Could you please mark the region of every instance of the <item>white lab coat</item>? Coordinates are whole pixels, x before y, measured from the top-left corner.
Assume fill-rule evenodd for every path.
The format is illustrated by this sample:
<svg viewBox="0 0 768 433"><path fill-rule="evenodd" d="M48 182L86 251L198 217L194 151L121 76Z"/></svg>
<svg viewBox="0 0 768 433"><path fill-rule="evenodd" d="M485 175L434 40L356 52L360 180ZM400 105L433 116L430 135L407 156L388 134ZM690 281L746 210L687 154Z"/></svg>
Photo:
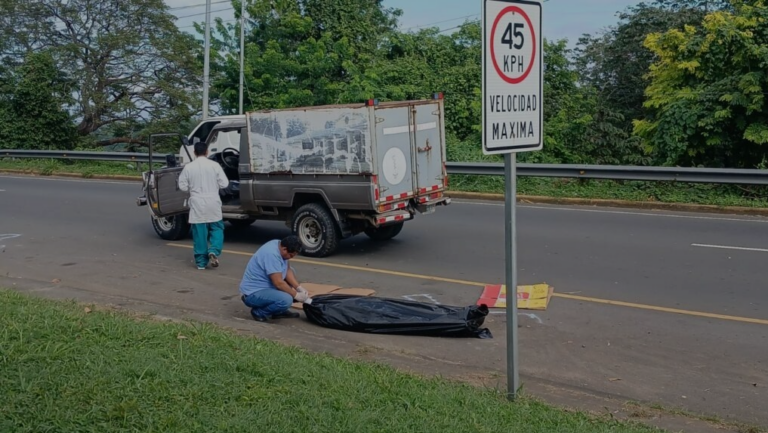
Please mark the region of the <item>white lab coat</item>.
<svg viewBox="0 0 768 433"><path fill-rule="evenodd" d="M193 224L218 222L222 220L221 200L219 194L219 189L227 187L229 182L220 165L204 156L199 156L193 161L185 165L180 175L178 182L179 188L183 191L190 192L189 206L190 210L189 217L189 223Z"/></svg>

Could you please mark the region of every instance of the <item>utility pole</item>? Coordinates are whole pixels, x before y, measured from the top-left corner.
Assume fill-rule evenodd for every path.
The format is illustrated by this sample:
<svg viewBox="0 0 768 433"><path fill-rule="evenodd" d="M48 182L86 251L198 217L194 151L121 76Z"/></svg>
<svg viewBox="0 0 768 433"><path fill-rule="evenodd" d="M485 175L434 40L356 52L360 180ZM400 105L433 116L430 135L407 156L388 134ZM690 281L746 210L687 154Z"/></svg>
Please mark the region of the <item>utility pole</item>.
<svg viewBox="0 0 768 433"><path fill-rule="evenodd" d="M202 114L203 120L207 119L209 107L209 81L210 59L210 27L211 5L211 0L206 0L206 12L205 35L204 69L203 82L203 107Z"/></svg>
<svg viewBox="0 0 768 433"><path fill-rule="evenodd" d="M240 79L239 88L239 114L243 114L243 103L244 71L244 37L245 15L245 0L241 0L241 8L240 31L240 74L239 81Z"/></svg>

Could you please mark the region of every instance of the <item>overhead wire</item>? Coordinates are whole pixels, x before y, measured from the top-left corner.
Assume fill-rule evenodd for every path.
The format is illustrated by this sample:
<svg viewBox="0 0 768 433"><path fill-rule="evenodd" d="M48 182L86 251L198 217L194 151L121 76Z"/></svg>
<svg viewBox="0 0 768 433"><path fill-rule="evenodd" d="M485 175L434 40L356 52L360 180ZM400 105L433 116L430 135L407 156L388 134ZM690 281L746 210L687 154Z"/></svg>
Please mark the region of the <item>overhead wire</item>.
<svg viewBox="0 0 768 433"><path fill-rule="evenodd" d="M168 9L170 11L182 10L187 9L191 9L199 7L203 7L207 5L206 3L200 3L202 4L190 5L173 7ZM229 0L220 0L218 1L214 1L209 4L213 5L225 3L229 3L231 1Z"/></svg>
<svg viewBox="0 0 768 433"><path fill-rule="evenodd" d="M454 21L478 16L480 14L470 14L449 19L423 24L407 27L400 30L405 31L424 28L432 26L436 24L441 24ZM183 6L169 9L170 10L176 10L187 9L204 6L206 4L199 4L195 5ZM203 12L204 13L197 13L189 15L176 17L179 19L205 15L207 13ZM220 9L210 12L213 13L234 10L232 6L226 8ZM456 29L461 27L461 25L445 29L441 29L440 32ZM227 3L231 0L223 0L219 1L213 2L210 4L216 4ZM193 28L194 24L178 28ZM238 20L236 18L231 20L226 20L223 22L233 22ZM480 19L468 21L471 22L476 22Z"/></svg>
<svg viewBox="0 0 768 433"><path fill-rule="evenodd" d="M178 29L193 28L195 27L194 23L193 25L189 25L180 27L178 27ZM239 20L237 19L231 19L229 20L224 20L221 22L226 23L235 22Z"/></svg>
<svg viewBox="0 0 768 433"><path fill-rule="evenodd" d="M197 16L206 15L207 12L201 12L203 13L198 13L189 15L176 17L178 19L188 18ZM224 11L233 10L232 6L227 8L215 10L210 11L211 14Z"/></svg>
<svg viewBox="0 0 768 433"><path fill-rule="evenodd" d="M420 25L412 26L401 30L405 31L427 27L429 27L435 24L440 24L448 22L455 21L460 19L464 19L477 16L480 14L470 14L472 15L467 15L450 19L434 22Z"/></svg>
<svg viewBox="0 0 768 433"><path fill-rule="evenodd" d="M448 31L462 28L464 25L464 24L444 29L442 29L437 33L443 33ZM481 20L477 19L479 20L474 20L466 22L465 24L470 23L477 23Z"/></svg>

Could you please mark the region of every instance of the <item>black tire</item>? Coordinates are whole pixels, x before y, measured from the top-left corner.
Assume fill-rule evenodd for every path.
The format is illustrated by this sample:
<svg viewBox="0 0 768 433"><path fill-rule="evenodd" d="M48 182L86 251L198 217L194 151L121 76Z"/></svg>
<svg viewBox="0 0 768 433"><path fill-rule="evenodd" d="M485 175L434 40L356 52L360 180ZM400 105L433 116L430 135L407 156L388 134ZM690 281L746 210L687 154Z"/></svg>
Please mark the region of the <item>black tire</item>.
<svg viewBox="0 0 768 433"><path fill-rule="evenodd" d="M188 222L188 216L184 214L162 218L156 218L151 215L152 224L155 231L159 237L165 240L179 240L188 236L191 227Z"/></svg>
<svg viewBox="0 0 768 433"><path fill-rule="evenodd" d="M247 219L233 219L227 220L232 226L233 228L238 229L244 229L248 227L253 224L256 220L256 218L249 218Z"/></svg>
<svg viewBox="0 0 768 433"><path fill-rule="evenodd" d="M404 223L400 222L395 224L377 228L371 226L367 226L365 230L366 235L373 240L378 241L386 241L391 239L398 235L401 231L403 227Z"/></svg>
<svg viewBox="0 0 768 433"><path fill-rule="evenodd" d="M292 220L291 228L294 234L298 237L302 244L302 255L310 257L325 257L333 253L337 249L340 239L340 234L333 216L322 204L314 203L310 203L300 207L296 212Z"/></svg>

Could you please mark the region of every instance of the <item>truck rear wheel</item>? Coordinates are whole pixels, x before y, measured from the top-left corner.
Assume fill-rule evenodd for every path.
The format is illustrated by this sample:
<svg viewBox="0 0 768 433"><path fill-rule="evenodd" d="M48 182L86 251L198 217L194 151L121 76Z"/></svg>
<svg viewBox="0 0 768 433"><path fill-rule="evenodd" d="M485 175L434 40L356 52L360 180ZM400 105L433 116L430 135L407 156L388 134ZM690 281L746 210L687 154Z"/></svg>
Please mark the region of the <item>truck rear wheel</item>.
<svg viewBox="0 0 768 433"><path fill-rule="evenodd" d="M373 240L378 241L384 241L389 240L393 238L399 234L402 229L404 224L403 221L395 224L382 227L376 227L370 226L366 227L365 232L366 235Z"/></svg>
<svg viewBox="0 0 768 433"><path fill-rule="evenodd" d="M299 238L303 248L302 255L313 257L324 257L333 253L338 246L340 238L339 231L333 217L326 207L317 203L309 203L299 208L293 217L291 230Z"/></svg>
<svg viewBox="0 0 768 433"><path fill-rule="evenodd" d="M158 218L151 215L152 224L154 229L160 238L167 240L179 240L185 238L188 234L190 230L190 226L187 220L187 215L185 214Z"/></svg>

